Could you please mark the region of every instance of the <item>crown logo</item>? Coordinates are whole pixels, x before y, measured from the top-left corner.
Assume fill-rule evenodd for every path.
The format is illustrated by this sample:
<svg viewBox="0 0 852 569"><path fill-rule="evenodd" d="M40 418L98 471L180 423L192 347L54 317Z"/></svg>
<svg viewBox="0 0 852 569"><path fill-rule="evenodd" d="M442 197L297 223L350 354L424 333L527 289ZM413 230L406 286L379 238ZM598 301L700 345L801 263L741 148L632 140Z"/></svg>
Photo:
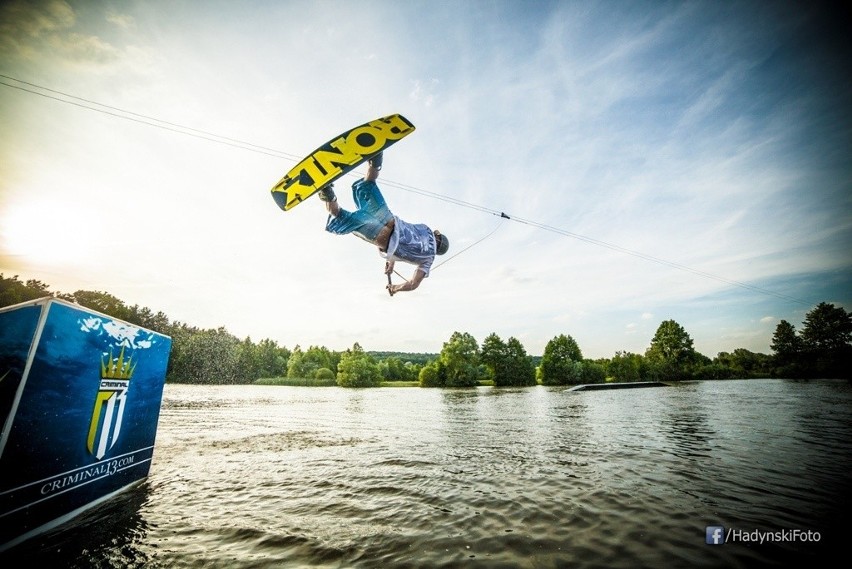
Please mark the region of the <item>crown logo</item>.
<svg viewBox="0 0 852 569"><path fill-rule="evenodd" d="M132 355L125 360L124 355L124 348L123 346L117 359L113 357L112 348L108 358L101 359L101 379L114 379L129 380L134 372L136 365L132 360Z"/></svg>

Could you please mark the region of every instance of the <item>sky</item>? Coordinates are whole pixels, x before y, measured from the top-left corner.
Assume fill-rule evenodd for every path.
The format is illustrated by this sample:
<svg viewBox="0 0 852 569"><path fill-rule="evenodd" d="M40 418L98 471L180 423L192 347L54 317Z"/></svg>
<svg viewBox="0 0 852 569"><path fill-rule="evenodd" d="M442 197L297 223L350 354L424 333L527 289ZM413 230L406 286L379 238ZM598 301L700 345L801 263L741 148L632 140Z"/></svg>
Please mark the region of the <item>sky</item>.
<svg viewBox="0 0 852 569"><path fill-rule="evenodd" d="M822 301L852 310L852 75L848 9L808 2L244 1L12 1L0 3L0 274L44 281L54 293L96 289L201 329L224 327L239 338L272 339L286 347L318 345L341 351L357 342L367 350L438 352L454 332L517 338L533 356L560 333L572 336L587 358L612 357L618 350L644 354L661 322L673 319L689 333L697 350L709 357L739 348L768 354L775 327L783 319L800 329L806 313ZM403 114L417 130L387 151L379 184L394 215L445 232L452 245L417 291L388 296L383 262L376 248L352 236L327 234L324 204L314 198L285 213L274 204L269 190L298 159L350 127L393 113ZM351 208L352 174L336 183L341 206ZM398 263L399 273L408 278L414 267Z"/></svg>

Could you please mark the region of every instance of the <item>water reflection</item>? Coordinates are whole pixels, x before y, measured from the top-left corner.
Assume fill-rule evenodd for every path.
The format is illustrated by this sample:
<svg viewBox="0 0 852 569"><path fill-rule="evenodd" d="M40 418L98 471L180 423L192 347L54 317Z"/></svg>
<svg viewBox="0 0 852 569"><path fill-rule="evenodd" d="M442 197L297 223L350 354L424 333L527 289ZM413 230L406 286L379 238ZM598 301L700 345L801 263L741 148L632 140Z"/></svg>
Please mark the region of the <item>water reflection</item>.
<svg viewBox="0 0 852 569"><path fill-rule="evenodd" d="M365 410L364 403L364 399L365 395L363 391L358 389L352 391L346 401L345 408L348 415L356 417L363 414Z"/></svg>
<svg viewBox="0 0 852 569"><path fill-rule="evenodd" d="M142 511L151 498L151 490L147 480L142 483L85 512L65 525L38 536L5 553L0 559L6 567L11 567L5 562L22 563L36 559L40 566L72 568L110 567L147 567L151 559L139 546L148 540L150 527ZM128 559L133 561L126 565Z"/></svg>
<svg viewBox="0 0 852 569"><path fill-rule="evenodd" d="M792 560L814 565L818 551L795 543L771 548L728 546L713 549L704 545L703 527L715 523L732 527L774 529L789 527L837 529L846 519L852 467L852 391L815 383L712 382L668 388L566 393L560 388L432 390L395 388L362 390L327 388L167 386L149 482L54 533L18 549L60 567L366 567L715 567L764 565Z"/></svg>
<svg viewBox="0 0 852 569"><path fill-rule="evenodd" d="M667 405L660 423L661 431L669 440L672 454L686 460L686 464L695 464L698 459L709 457L713 449L710 443L711 438L715 435L715 431L711 426L711 420L706 406L703 402L681 397L670 397L667 401ZM668 389L679 389L679 387L672 387Z"/></svg>

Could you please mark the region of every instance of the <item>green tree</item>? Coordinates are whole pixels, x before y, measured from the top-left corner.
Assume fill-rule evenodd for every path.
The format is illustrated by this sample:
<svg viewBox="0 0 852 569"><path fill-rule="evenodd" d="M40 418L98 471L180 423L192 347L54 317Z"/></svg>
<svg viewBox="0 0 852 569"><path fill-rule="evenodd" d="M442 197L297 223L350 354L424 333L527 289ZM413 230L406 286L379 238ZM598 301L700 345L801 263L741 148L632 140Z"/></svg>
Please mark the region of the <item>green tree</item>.
<svg viewBox="0 0 852 569"><path fill-rule="evenodd" d="M179 352L171 354L174 360L169 372L169 377L173 382L207 384L236 383L239 377L239 366L238 362L240 341L223 328L195 331L185 328L181 331ZM173 339L173 353L175 344Z"/></svg>
<svg viewBox="0 0 852 569"><path fill-rule="evenodd" d="M366 354L358 343L354 343L352 350L348 350L342 355L338 367L337 382L340 387L372 387L380 385L381 379L381 373L378 365L370 355Z"/></svg>
<svg viewBox="0 0 852 569"><path fill-rule="evenodd" d="M257 345L256 354L258 362L258 377L270 378L273 377L282 377L287 375L287 365L290 353L286 348L279 347L276 342L270 339L264 339Z"/></svg>
<svg viewBox="0 0 852 569"><path fill-rule="evenodd" d="M795 328L792 324L785 320L781 320L777 326L772 338L771 347L773 351L776 365L781 366L788 366L797 361L800 357L802 349L802 341L797 335Z"/></svg>
<svg viewBox="0 0 852 569"><path fill-rule="evenodd" d="M521 386L529 386L536 385L536 369L532 359L527 353L526 350L519 340L514 337L510 337L506 343L508 364L508 385Z"/></svg>
<svg viewBox="0 0 852 569"><path fill-rule="evenodd" d="M20 281L16 275L8 279L0 272L0 307L10 306L19 303L55 295L48 290L49 286L37 280L31 279L26 281L26 283Z"/></svg>
<svg viewBox="0 0 852 569"><path fill-rule="evenodd" d="M832 304L822 302L806 315L801 336L804 347L808 350L822 352L828 352L846 347L852 342L852 316L841 307L837 307Z"/></svg>
<svg viewBox="0 0 852 569"><path fill-rule="evenodd" d="M296 379L305 378L314 378L318 369L327 368L333 370L337 369L340 359L340 355L332 352L325 347L311 346L304 352L298 344L293 350L288 359L287 377Z"/></svg>
<svg viewBox="0 0 852 569"><path fill-rule="evenodd" d="M128 321L150 330L166 335L170 334L171 325L167 316L162 312L155 313L147 307L140 308L137 304L128 309L129 313L129 317Z"/></svg>
<svg viewBox="0 0 852 569"><path fill-rule="evenodd" d="M512 336L505 344L495 332L487 337L483 343L480 355L480 360L485 366L496 387L535 385L536 381L536 369L521 342Z"/></svg>
<svg viewBox="0 0 852 569"><path fill-rule="evenodd" d="M321 368L316 371L315 375L315 379L322 380L336 380L336 375L333 371L328 368Z"/></svg>
<svg viewBox="0 0 852 569"><path fill-rule="evenodd" d="M822 302L807 314L802 329L801 338L806 360L812 374L821 376L834 377L850 377L852 361L852 316L841 307L837 307L832 304Z"/></svg>
<svg viewBox="0 0 852 569"><path fill-rule="evenodd" d="M713 380L730 379L738 375L728 366L717 361L719 360L715 360L708 364L697 366L693 373L693 378L699 380Z"/></svg>
<svg viewBox="0 0 852 569"><path fill-rule="evenodd" d="M549 341L545 348L540 365L541 382L546 385L560 385L578 383L582 381L583 358L580 348L574 339L568 335L562 334Z"/></svg>
<svg viewBox="0 0 852 569"><path fill-rule="evenodd" d="M131 322L132 313L122 300L106 292L78 290L73 295L74 300L80 305L124 321Z"/></svg>
<svg viewBox="0 0 852 569"><path fill-rule="evenodd" d="M490 333L483 342L480 353L480 362L485 365L490 377L494 381L495 386L504 384L508 373L508 350L507 346L496 333Z"/></svg>
<svg viewBox="0 0 852 569"><path fill-rule="evenodd" d="M581 382L587 384L604 383L606 379L606 372L604 366L594 361L587 360L582 363L582 367L580 372L581 376Z"/></svg>
<svg viewBox="0 0 852 569"><path fill-rule="evenodd" d="M422 367L418 375L418 380L420 384L420 387L444 387L446 382L441 365L438 360L436 360Z"/></svg>
<svg viewBox="0 0 852 569"><path fill-rule="evenodd" d="M411 361L407 361L404 363L405 373L405 377L407 377L407 381L417 381L419 376L420 371L424 364L419 364Z"/></svg>
<svg viewBox="0 0 852 569"><path fill-rule="evenodd" d="M480 377L479 368L479 349L478 344L474 337L468 333L454 332L449 340L444 343L438 361L440 363L445 387L463 387L476 386Z"/></svg>
<svg viewBox="0 0 852 569"><path fill-rule="evenodd" d="M623 351L618 351L607 365L607 372L609 376L613 377L616 382L634 382L640 380L640 367L639 360L642 356Z"/></svg>
<svg viewBox="0 0 852 569"><path fill-rule="evenodd" d="M702 378L722 379L727 378L744 378L765 377L771 375L771 359L764 354L752 352L743 348L737 348L732 353L720 352L707 369L701 371Z"/></svg>
<svg viewBox="0 0 852 569"><path fill-rule="evenodd" d="M305 359L309 362L311 362L316 370L323 367L335 370L341 359L341 355L330 350L323 346L310 346L305 355Z"/></svg>
<svg viewBox="0 0 852 569"><path fill-rule="evenodd" d="M287 377L293 379L301 379L313 377L318 367L315 363L305 359L305 355L300 346L296 345L290 355L287 368Z"/></svg>
<svg viewBox="0 0 852 569"><path fill-rule="evenodd" d="M645 355L652 367L652 372L661 380L680 380L690 376L692 366L697 362L698 354L694 349L692 339L683 327L673 320L668 320L661 323L657 330Z"/></svg>
<svg viewBox="0 0 852 569"><path fill-rule="evenodd" d="M257 348L250 338L246 337L239 345L237 349L237 364L236 377L237 383L250 383L261 377L260 370L259 360L257 356Z"/></svg>
<svg viewBox="0 0 852 569"><path fill-rule="evenodd" d="M410 362L403 362L399 357L391 356L380 362L380 367L382 371L382 375L385 381L417 381L419 368Z"/></svg>
<svg viewBox="0 0 852 569"><path fill-rule="evenodd" d="M166 383L189 383L190 374L188 357L189 341L193 334L197 333L197 330L181 323L176 323L171 326L169 335L172 340L172 345L167 368Z"/></svg>

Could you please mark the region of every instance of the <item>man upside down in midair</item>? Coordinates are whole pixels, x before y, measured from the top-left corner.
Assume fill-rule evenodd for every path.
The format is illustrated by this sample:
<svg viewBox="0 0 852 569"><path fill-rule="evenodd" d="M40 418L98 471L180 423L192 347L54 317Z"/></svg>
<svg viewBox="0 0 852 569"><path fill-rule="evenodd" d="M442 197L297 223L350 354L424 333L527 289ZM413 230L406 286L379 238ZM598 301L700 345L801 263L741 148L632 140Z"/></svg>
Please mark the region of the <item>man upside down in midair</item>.
<svg viewBox="0 0 852 569"><path fill-rule="evenodd" d="M449 247L449 241L445 235L422 224L411 224L392 214L387 206L376 182L382 166L383 155L380 153L369 160L366 176L352 184L353 199L357 208L354 212L346 210L339 206L332 184L324 187L318 193L321 200L325 202L329 215L326 225L326 231L340 235L351 233L377 246L382 257L386 259L385 274L392 275L396 261L406 262L417 266L411 279L402 284L388 284L387 289L391 295L398 292L415 290L430 272L435 256L445 254Z"/></svg>

